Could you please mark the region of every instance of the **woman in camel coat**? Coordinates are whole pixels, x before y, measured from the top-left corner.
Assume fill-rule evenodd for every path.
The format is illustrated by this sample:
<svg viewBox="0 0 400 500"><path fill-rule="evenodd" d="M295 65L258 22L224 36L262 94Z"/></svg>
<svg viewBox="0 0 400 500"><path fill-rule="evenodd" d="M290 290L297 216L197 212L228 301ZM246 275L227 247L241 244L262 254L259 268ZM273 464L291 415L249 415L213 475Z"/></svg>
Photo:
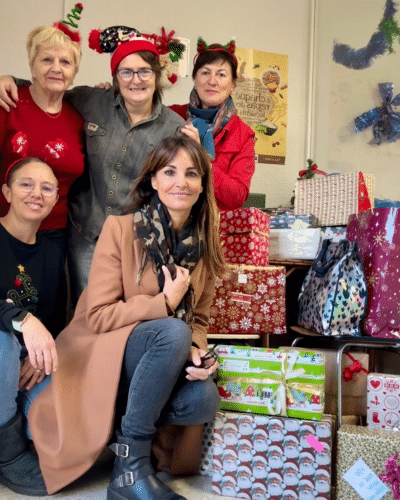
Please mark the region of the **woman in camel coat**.
<svg viewBox="0 0 400 500"><path fill-rule="evenodd" d="M53 494L80 476L92 466L113 434L113 428L117 395L127 392L128 400L121 427L117 432L117 442L110 447L117 455L107 499L149 499L166 500L181 499L156 477L150 463L150 447L157 427L166 424L197 425L213 419L220 399L210 376L218 366L210 361L200 368L207 346L207 331L210 306L214 292L214 277L225 273L225 264L217 233L216 210L211 177L211 165L203 149L194 141L186 137L165 139L151 154L133 188L131 213L123 216L110 216L105 223L96 247L88 284L78 303L73 320L57 339L59 366L50 385L33 403L28 415L29 425L38 454L48 492ZM188 359L194 366L184 367Z"/></svg>

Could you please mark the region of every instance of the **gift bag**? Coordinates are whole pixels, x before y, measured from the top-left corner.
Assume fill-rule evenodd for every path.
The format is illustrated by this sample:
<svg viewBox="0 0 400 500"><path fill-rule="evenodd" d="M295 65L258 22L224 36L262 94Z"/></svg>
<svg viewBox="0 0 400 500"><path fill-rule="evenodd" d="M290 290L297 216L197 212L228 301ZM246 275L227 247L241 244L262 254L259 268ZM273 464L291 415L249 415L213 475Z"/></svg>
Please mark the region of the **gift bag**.
<svg viewBox="0 0 400 500"><path fill-rule="evenodd" d="M360 324L365 312L367 293L367 287L363 267L359 256L356 242L343 241L335 243L330 240L325 240L320 251L309 270L302 284L299 296L299 307L298 324L315 332L326 335L349 335L360 336Z"/></svg>
<svg viewBox="0 0 400 500"><path fill-rule="evenodd" d="M314 214L317 218L318 226L332 226L347 225L348 217L352 214L358 214L373 207L374 199L374 176L371 174L365 174L361 172L354 172L350 173L338 174L323 177L317 177L310 179L302 179L297 181L295 187L295 215L308 214Z"/></svg>
<svg viewBox="0 0 400 500"><path fill-rule="evenodd" d="M357 241L359 248L361 261L363 264L368 286L368 293L367 312L363 327L366 333L375 337L400 338L400 208L390 207L388 208L378 208L349 218L349 223L346 234L347 239L351 241Z"/></svg>

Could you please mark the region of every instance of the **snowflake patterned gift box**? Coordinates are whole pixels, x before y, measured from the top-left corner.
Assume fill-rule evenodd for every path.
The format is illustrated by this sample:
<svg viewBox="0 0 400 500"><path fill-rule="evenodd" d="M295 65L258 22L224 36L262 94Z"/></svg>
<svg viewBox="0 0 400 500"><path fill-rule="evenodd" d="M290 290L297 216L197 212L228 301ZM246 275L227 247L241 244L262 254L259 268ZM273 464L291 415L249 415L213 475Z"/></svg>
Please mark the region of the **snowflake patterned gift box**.
<svg viewBox="0 0 400 500"><path fill-rule="evenodd" d="M316 353L305 350L285 348L271 349L240 346L220 346L218 350L218 360L220 364L218 368L217 386L221 397L220 408L225 410L240 411L250 411L256 413L287 416L296 418L321 419L324 409L325 375L325 357L323 353Z"/></svg>
<svg viewBox="0 0 400 500"><path fill-rule="evenodd" d="M216 281L216 292L210 309L209 332L221 334L235 333L246 334L286 334L286 271L284 266L268 266L264 267L254 266L230 265L230 272L222 279Z"/></svg>
<svg viewBox="0 0 400 500"><path fill-rule="evenodd" d="M214 445L212 491L217 494L236 498L248 499L295 500L301 498L311 498L317 500L330 500L331 479L332 418L326 414L319 422L313 421L253 414L248 413L219 412L216 416L216 424L214 434Z"/></svg>
<svg viewBox="0 0 400 500"><path fill-rule="evenodd" d="M368 294L367 301L367 313L363 325L366 333L374 337L395 338L400 338L400 208L390 207L388 208L377 208L349 218L346 235L348 240L358 242L359 253L366 277Z"/></svg>
<svg viewBox="0 0 400 500"><path fill-rule="evenodd" d="M269 236L270 220L269 216L258 209L253 207L249 207L228 211L220 212L220 224L221 242L223 246L225 257L228 263L235 264L242 264L263 266L267 266L269 262Z"/></svg>
<svg viewBox="0 0 400 500"><path fill-rule="evenodd" d="M384 464L391 458L399 453L400 447L400 432L345 424L341 427L337 433L337 486L336 491L338 500L365 500L366 497L361 497L351 485L343 477L361 459L372 471L377 476L388 473ZM393 500L396 498L393 493L392 488L390 483L378 481L377 478L368 477L364 476L366 480L369 479L369 496L366 498L382 498L382 500ZM385 485L390 491L383 496L375 496L381 488L381 484Z"/></svg>
<svg viewBox="0 0 400 500"><path fill-rule="evenodd" d="M400 376L375 373L369 373L367 380L367 426L373 428L379 428L391 430L394 427L399 427L400 421Z"/></svg>

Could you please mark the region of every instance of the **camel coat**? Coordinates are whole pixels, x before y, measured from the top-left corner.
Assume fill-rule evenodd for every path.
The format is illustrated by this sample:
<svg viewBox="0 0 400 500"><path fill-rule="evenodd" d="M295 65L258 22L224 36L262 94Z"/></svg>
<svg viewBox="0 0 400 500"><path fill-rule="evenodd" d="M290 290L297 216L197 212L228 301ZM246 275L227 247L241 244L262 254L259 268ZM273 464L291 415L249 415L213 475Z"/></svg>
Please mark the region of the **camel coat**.
<svg viewBox="0 0 400 500"><path fill-rule="evenodd" d="M52 376L52 382L33 402L28 415L29 425L39 457L41 470L49 493L53 494L79 477L93 465L112 436L116 400L126 343L132 331L139 322L168 317L164 295L160 293L157 279L150 261L146 266L140 284L136 282L144 250L134 230L132 215L108 216L101 233L94 253L88 285L82 294L71 322L57 337L56 343L59 360L59 368ZM210 276L204 262L200 260L191 275L195 296L195 321L193 325L193 342L202 349L206 349L209 311L214 291L214 280Z"/></svg>

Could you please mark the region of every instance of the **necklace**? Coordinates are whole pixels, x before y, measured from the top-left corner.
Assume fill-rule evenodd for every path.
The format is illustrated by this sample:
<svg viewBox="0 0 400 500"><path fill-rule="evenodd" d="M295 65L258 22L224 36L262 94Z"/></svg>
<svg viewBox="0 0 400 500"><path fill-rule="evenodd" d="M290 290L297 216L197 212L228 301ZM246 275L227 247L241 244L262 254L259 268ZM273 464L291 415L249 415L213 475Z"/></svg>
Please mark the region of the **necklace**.
<svg viewBox="0 0 400 500"><path fill-rule="evenodd" d="M51 118L55 119L59 117L60 116L62 112L63 103L61 100L61 109L56 113L50 113L48 112L39 105L34 96L32 90L31 86L30 85L29 90L30 94L32 98L35 103L45 114Z"/></svg>

